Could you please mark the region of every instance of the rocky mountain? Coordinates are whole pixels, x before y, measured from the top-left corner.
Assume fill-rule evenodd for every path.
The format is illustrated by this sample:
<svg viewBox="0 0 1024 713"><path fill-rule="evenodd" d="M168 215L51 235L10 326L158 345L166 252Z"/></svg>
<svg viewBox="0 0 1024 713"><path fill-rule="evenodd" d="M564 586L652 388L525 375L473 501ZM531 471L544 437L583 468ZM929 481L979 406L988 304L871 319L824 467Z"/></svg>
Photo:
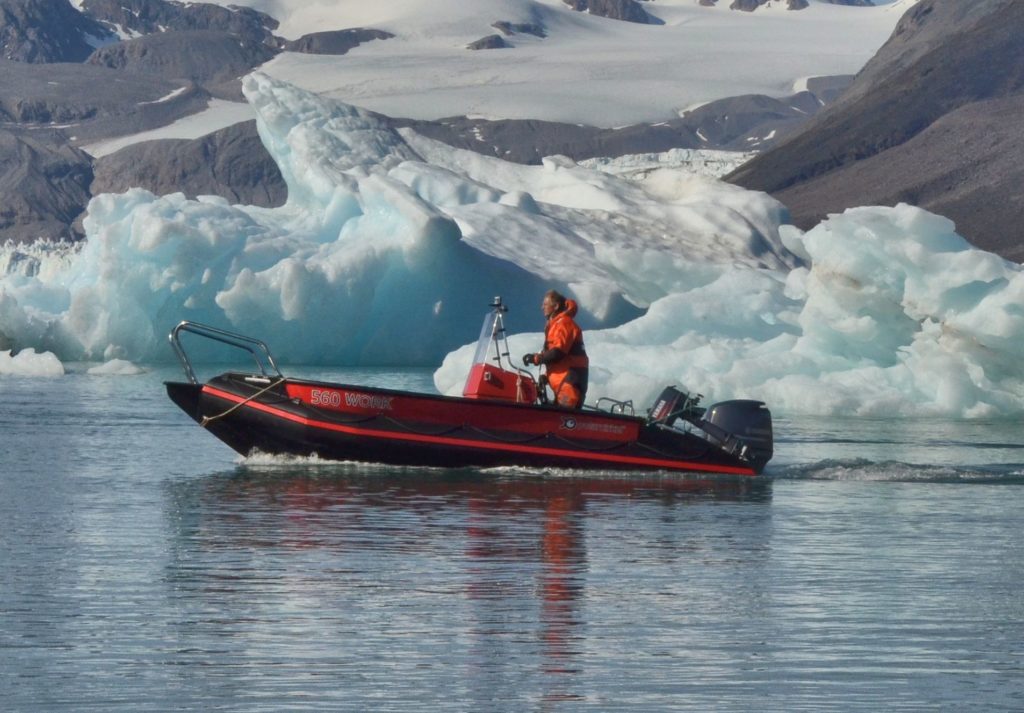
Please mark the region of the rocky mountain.
<svg viewBox="0 0 1024 713"><path fill-rule="evenodd" d="M539 164L545 156L562 155L578 160L641 153L663 152L675 148L732 150L737 151L764 150L783 138L836 98L851 81L852 76L811 79L805 92L778 99L762 95L746 95L715 101L688 112L678 119L652 125L643 124L611 129L603 129L584 125L528 120L491 120L467 117L452 117L436 121L392 120L397 127L409 127L421 134L453 146L519 163Z"/></svg>
<svg viewBox="0 0 1024 713"><path fill-rule="evenodd" d="M91 157L45 132L33 132L18 130L0 130L0 237L17 242L31 242L38 238L67 239L75 237L72 224L85 208L91 196L90 185L93 177Z"/></svg>
<svg viewBox="0 0 1024 713"><path fill-rule="evenodd" d="M729 6L730 9L748 12L752 12L772 1L770 0L732 0ZM805 9L809 6L807 0L786 0L786 8L790 10L800 10ZM707 6L712 6L716 4L718 0L701 0L701 4Z"/></svg>
<svg viewBox="0 0 1024 713"><path fill-rule="evenodd" d="M253 43L279 47L282 41L272 34L280 24L273 17L245 6L234 6L227 8L209 3L175 2L164 0L81 0L81 12L90 18L118 29L125 35L145 35L168 32L203 30L214 30L228 33Z"/></svg>
<svg viewBox="0 0 1024 713"><path fill-rule="evenodd" d="M567 5L577 11L584 12L603 17L631 22L650 24L659 24L663 21L648 12L640 2L650 2L647 0L561 0ZM752 12L764 6L780 5L789 10L802 10L809 7L809 0L731 0L728 5L729 9L748 12ZM869 7L879 4L871 0L819 0L822 2L839 5ZM716 6L719 0L697 0L701 6L710 7ZM728 0L721 0L723 4Z"/></svg>
<svg viewBox="0 0 1024 713"><path fill-rule="evenodd" d="M0 55L4 59L26 62L48 63L53 62L80 62L86 59L97 45L117 40L111 29L77 11L65 0L0 0Z"/></svg>
<svg viewBox="0 0 1024 713"><path fill-rule="evenodd" d="M396 128L410 128L423 135L463 149L526 164L539 164L546 155L564 155L579 161L591 158L666 151L676 148L721 148L749 151L771 143L792 130L830 101L852 80L852 76L811 80L809 90L783 99L754 95L725 99L700 107L678 120L657 125L640 125L611 130L553 122L508 120L490 121L478 118L454 117L437 121L417 121L379 117ZM138 186L159 194L180 191L191 197L206 194L220 195L232 201L270 207L283 204L288 194L280 173L258 139L254 122L245 122L195 140L157 140L137 144L95 160L95 178L90 187L93 193L119 192Z"/></svg>
<svg viewBox="0 0 1024 713"><path fill-rule="evenodd" d="M562 0L566 5L579 12L586 12L590 14L611 19L646 24L659 24L661 21L647 13L637 0Z"/></svg>
<svg viewBox="0 0 1024 713"><path fill-rule="evenodd" d="M176 78L228 73L240 67L245 71L264 62L280 51L326 54L342 54L364 42L391 37L390 33L370 29L354 28L317 32L290 42L273 34L280 23L270 15L242 6L224 7L216 4L168 0L79 0L77 10L66 0L0 0L0 46L6 59L35 63L88 61L106 66ZM239 49L232 51L224 36L233 38ZM184 72L173 67L189 65Z"/></svg>
<svg viewBox="0 0 1024 713"><path fill-rule="evenodd" d="M48 65L0 60L0 240L31 241L39 237L74 238L81 234L72 224L88 203L93 175L93 158L74 147L71 137L85 141L153 129L205 108L209 96L196 89L152 77L129 74L98 66L64 63Z"/></svg>
<svg viewBox="0 0 1024 713"><path fill-rule="evenodd" d="M810 6L808 0L732 0L728 7L733 10L752 12L764 6L770 6L773 2L778 4L785 2L785 7L790 10L803 10ZM839 5L868 7L883 3L872 0L819 0L822 2ZM715 6L720 0L698 0L702 6Z"/></svg>
<svg viewBox="0 0 1024 713"><path fill-rule="evenodd" d="M185 31L157 33L101 47L87 57L88 64L174 81L191 82L201 86L215 96L240 100L240 91L235 80L276 55L277 50L264 42L218 30L189 30Z"/></svg>
<svg viewBox="0 0 1024 713"><path fill-rule="evenodd" d="M121 72L101 66L65 63L45 65L0 60L0 120L25 130L64 130L63 140L87 141L139 132L158 127L205 108L209 96L193 87L151 76Z"/></svg>
<svg viewBox="0 0 1024 713"><path fill-rule="evenodd" d="M279 205L286 198L283 180L257 138L253 123L229 128L195 141L163 141L137 145L97 160L73 146L150 130L205 109L211 96L241 101L237 79L282 51L341 54L364 42L391 37L389 33L359 28L316 33L289 42L272 34L279 24L273 17L248 8L159 0L80 0L78 10L66 0L0 0L0 181L0 240L73 239L82 236L81 217L92 194L141 186L163 193L182 190L190 195L211 194L255 205ZM117 35L136 37L121 41Z"/></svg>
<svg viewBox="0 0 1024 713"><path fill-rule="evenodd" d="M73 0L0 0L0 41L6 61L0 60L0 188L5 200L0 216L0 240L81 236L81 213L92 193L142 186L158 193L215 194L232 201L271 206L284 202L287 189L249 122L194 140L163 140L134 145L95 160L74 147L161 127L206 108L210 97L241 100L237 79L282 51L341 55L362 43L390 39L390 32L360 27L311 33L291 42L275 35L277 19L251 8L165 0ZM459 116L439 121L392 120L395 126L411 126L423 134L457 146L524 163L537 163L545 155L562 154L578 159L684 148L762 150L780 140L834 99L847 80L810 85L809 91L781 99L751 94L713 102L668 122L609 129L541 121L490 121ZM567 8L616 21L659 24L656 4L645 0L563 0ZM491 26L499 33L483 39L479 47L500 47L525 37L546 39L545 14L537 10L513 21L495 18Z"/></svg>
<svg viewBox="0 0 1024 713"><path fill-rule="evenodd" d="M272 207L282 205L287 197L287 190L278 168L264 148L257 134L254 120L232 126L196 140L167 140L144 142L132 145L95 161L94 179L89 187L91 193L122 192L133 187L145 187L158 194L181 191L191 198L201 195L218 195L234 203Z"/></svg>
<svg viewBox="0 0 1024 713"><path fill-rule="evenodd" d="M382 40L394 37L391 33L373 29L356 28L342 30L326 31L308 34L294 41L285 42L282 47L285 51L313 54L343 55L361 44L375 40Z"/></svg>
<svg viewBox="0 0 1024 713"><path fill-rule="evenodd" d="M1024 256L1018 228L1024 221L1024 201L1018 198L1024 175L1024 127L1019 117L1024 104L1024 4L1018 0L921 0L901 21L891 39L858 76L851 88L836 102L787 139L732 174L728 179L744 187L767 191L789 206L794 222L807 228L828 214L859 205L911 203L954 219L959 232L978 246L1020 261Z"/></svg>

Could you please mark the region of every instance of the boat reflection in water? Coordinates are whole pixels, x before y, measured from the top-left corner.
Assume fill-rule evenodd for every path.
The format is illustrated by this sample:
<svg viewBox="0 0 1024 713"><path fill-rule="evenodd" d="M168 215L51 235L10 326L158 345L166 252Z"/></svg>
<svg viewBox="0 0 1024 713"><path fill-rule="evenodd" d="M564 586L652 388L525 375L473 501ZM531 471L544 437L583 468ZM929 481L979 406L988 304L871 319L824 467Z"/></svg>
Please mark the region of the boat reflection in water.
<svg viewBox="0 0 1024 713"><path fill-rule="evenodd" d="M644 606L627 599L639 591L686 586L678 564L726 558L719 530L742 509L745 528L730 535L727 550L764 551L772 489L771 479L669 474L514 474L506 472L301 463L294 465L243 465L235 471L194 481L169 484L178 533L170 574L199 597L227 598L257 620L261 611L281 611L282 603L260 607L259 601L289 597L304 614L289 626L305 629L314 648L325 636L353 656L400 655L429 668L432 654L462 667L462 685L477 687L481 700L500 695L512 661L534 657L540 699L557 700L582 695L571 683L581 671L581 660L610 644L593 618L610 607L620 617L624 608Z"/></svg>

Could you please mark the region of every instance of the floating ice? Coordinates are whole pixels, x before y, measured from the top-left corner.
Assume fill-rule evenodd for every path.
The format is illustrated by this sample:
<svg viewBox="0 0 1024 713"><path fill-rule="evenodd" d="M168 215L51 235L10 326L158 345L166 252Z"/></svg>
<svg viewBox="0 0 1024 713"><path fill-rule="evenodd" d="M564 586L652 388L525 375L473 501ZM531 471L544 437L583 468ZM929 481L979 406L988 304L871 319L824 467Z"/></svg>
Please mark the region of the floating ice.
<svg viewBox="0 0 1024 713"><path fill-rule="evenodd" d="M31 347L13 355L11 350L0 351L0 376L59 377L65 373L63 366L56 356L51 353L37 353Z"/></svg>
<svg viewBox="0 0 1024 713"><path fill-rule="evenodd" d="M1021 266L973 248L955 232L951 221L903 204L895 208L856 208L832 217L804 235L792 227L784 229L787 243L810 264L790 272L725 268L708 284L679 290L654 302L644 316L613 329L587 331L585 338L593 367L588 402L603 396L633 399L639 409L648 407L665 384L680 384L714 399L749 398L764 400L781 413L978 417L1002 416L1024 412L1024 276ZM459 393L473 352L469 345L448 356L434 378L441 392ZM541 334L514 336L513 353L538 350Z"/></svg>
<svg viewBox="0 0 1024 713"><path fill-rule="evenodd" d="M89 368L86 372L90 375L111 376L132 376L142 374L146 372L144 368L136 365L129 361L118 359L113 359L100 365Z"/></svg>
<svg viewBox="0 0 1024 713"><path fill-rule="evenodd" d="M177 321L190 318L267 340L282 364L405 365L442 363L434 381L444 393L460 393L472 347L450 350L475 339L486 304L498 293L514 308L509 317L514 355L540 347L538 303L545 288L558 287L579 299L592 365L590 401L602 396L633 400L642 411L665 384L675 383L715 399L760 398L782 413L982 417L1018 415L1024 410L1024 381L1020 367L1024 338L1022 267L971 248L946 220L911 207L855 209L831 218L805 234L784 225L785 209L769 197L670 167L612 176L554 156L539 166L521 166L444 146L407 131L395 132L366 112L320 98L258 74L245 79L244 91L257 112L259 131L289 184L289 202L277 210L233 205L216 198L158 197L140 189L93 199L85 225L88 237L81 245L0 249L0 342L4 364L44 358L31 350L49 350L51 359L150 362L171 359L165 336Z"/></svg>

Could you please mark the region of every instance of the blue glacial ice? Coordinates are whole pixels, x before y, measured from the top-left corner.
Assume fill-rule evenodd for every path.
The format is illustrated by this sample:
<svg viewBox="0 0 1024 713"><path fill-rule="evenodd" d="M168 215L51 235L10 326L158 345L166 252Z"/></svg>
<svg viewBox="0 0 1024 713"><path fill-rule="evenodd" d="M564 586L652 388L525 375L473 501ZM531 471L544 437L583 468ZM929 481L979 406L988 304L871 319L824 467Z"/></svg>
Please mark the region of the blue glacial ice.
<svg viewBox="0 0 1024 713"><path fill-rule="evenodd" d="M44 351L62 360L154 362L171 358L165 335L183 318L260 336L284 364L438 365L434 383L445 393L460 393L483 310L496 293L511 305L512 351L536 351L541 340L538 302L549 286L578 298L593 368L589 401L605 395L647 404L664 384L676 383L712 398L760 398L782 413L987 417L1019 414L1024 408L1021 363L1024 279L1020 266L972 248L947 220L910 206L854 209L830 218L805 234L785 224L785 209L770 197L666 166L630 180L553 156L539 166L522 166L448 147L405 130L395 131L372 115L255 73L244 80L244 92L257 113L260 135L288 183L288 204L275 210L235 205L214 197L155 196L139 189L96 197L90 205L83 244L0 248L0 351L0 373L25 373Z"/></svg>

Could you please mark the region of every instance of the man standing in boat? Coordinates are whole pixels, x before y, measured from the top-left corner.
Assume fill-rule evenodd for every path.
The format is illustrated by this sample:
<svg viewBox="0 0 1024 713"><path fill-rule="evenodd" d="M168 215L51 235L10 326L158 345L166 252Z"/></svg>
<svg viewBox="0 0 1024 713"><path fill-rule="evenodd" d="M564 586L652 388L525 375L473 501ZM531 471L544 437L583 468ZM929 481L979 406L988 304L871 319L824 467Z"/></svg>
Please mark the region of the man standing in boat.
<svg viewBox="0 0 1024 713"><path fill-rule="evenodd" d="M588 385L589 361L584 345L582 331L573 319L578 309L577 303L554 290L548 290L542 302L542 310L547 320L543 352L523 355L523 363L529 365L545 365L548 383L554 393L555 403L565 408L576 409L582 408Z"/></svg>

